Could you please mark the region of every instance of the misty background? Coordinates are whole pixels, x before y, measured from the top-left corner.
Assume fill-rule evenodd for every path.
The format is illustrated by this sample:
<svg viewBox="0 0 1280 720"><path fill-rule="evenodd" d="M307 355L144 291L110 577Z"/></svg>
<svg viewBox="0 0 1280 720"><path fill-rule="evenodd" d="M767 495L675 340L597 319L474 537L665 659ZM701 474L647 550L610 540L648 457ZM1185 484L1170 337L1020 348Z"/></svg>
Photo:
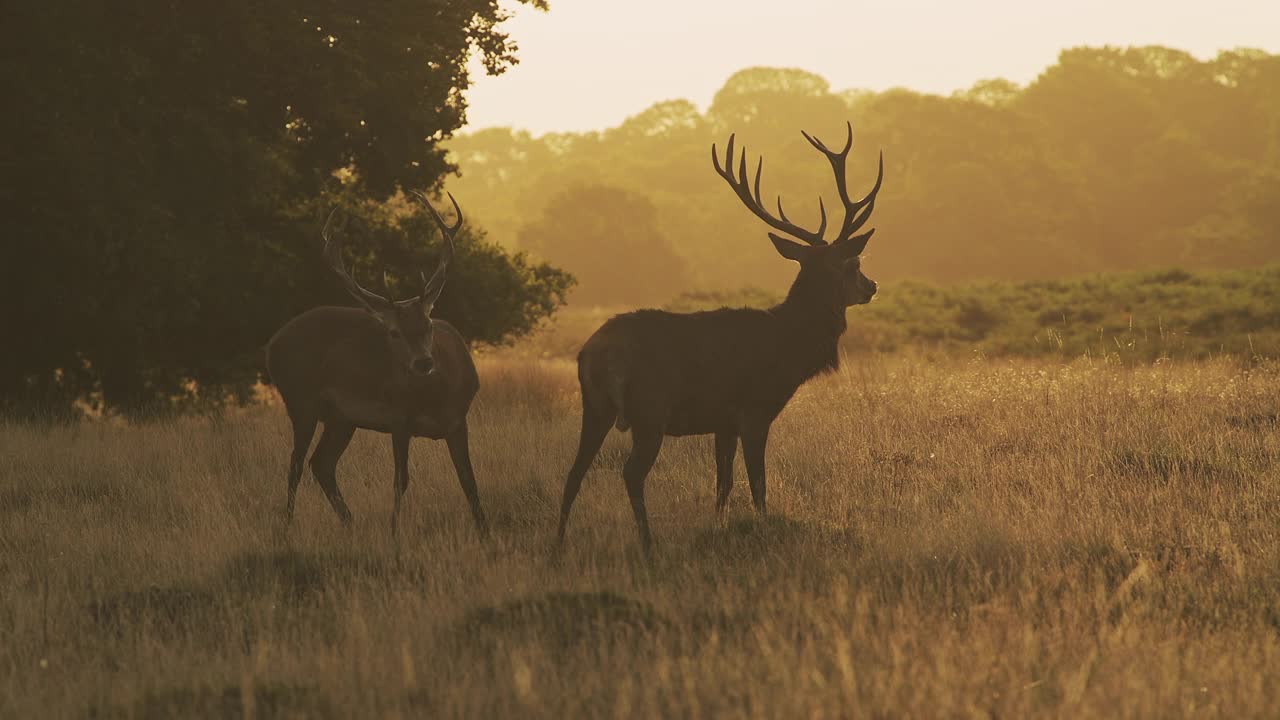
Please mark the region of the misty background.
<svg viewBox="0 0 1280 720"><path fill-rule="evenodd" d="M750 284L783 289L793 273L764 240L764 228L712 174L709 147L733 134L764 161L763 195L783 195L789 215L806 226L817 227L819 193L833 197L829 168L798 132L803 129L838 145L847 119L855 126L855 149L850 160L850 192L864 192L874 180L877 152L885 152L885 181L874 219L881 231L868 247L869 267L886 280L910 278L940 282L1037 279L1177 266L1195 269L1250 267L1280 258L1280 61L1263 51L1228 51L1204 62L1179 49L1143 48L1072 48L1027 87L996 78L944 97L899 88L881 92L834 88L822 76L799 69L749 68L729 76L705 112L683 99L661 102L605 131L540 135L494 128L462 135L446 144L461 171L451 186L472 199L476 215L495 236L575 272L584 301L659 301L689 285L726 289ZM670 274L646 270L655 256Z"/></svg>

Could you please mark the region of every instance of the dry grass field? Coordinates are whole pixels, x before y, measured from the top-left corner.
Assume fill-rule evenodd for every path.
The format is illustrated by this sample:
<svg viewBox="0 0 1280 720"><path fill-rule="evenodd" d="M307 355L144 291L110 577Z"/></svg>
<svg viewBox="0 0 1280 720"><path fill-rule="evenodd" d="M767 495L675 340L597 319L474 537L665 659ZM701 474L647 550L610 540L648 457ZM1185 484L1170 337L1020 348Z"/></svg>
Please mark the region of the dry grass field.
<svg viewBox="0 0 1280 720"><path fill-rule="evenodd" d="M415 441L399 546L391 539L392 465L389 438L361 432L338 470L356 519L353 531L343 532L312 479L303 481L294 528L282 533L288 429L279 406L140 427L104 422L68 427L0 426L0 717L857 717L1275 716L1280 703L1280 368L1228 361L1127 366L1092 359L1066 363L861 356L803 389L775 426L769 452L771 516L754 517L742 467L725 522L713 514L714 468L709 438L669 440L647 485L657 547L652 561L641 557L619 473L627 438L614 433L583 488L562 556L550 553L563 478L575 449L579 417L573 368L563 361L487 358L481 364L483 388L470 422L480 490L495 531L487 544L477 539L443 444Z"/></svg>

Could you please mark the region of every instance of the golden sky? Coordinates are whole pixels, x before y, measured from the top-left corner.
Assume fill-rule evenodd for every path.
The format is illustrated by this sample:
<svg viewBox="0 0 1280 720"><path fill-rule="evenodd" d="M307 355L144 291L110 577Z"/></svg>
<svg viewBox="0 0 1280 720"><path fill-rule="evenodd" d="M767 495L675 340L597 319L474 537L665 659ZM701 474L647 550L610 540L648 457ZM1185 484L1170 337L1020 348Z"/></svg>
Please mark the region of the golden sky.
<svg viewBox="0 0 1280 720"><path fill-rule="evenodd" d="M1207 59L1220 50L1244 46L1280 53L1280 0L846 0L785 0L773 3L744 0L552 0L549 14L519 7L505 27L519 45L520 64L498 77L486 77L477 64L467 129L507 125L539 132L606 128L662 99L686 98L704 108L731 72L754 65L798 67L824 75L835 89L904 87L945 94L984 78L1003 77L1025 84L1054 62L1060 49L1081 45L1168 45Z"/></svg>

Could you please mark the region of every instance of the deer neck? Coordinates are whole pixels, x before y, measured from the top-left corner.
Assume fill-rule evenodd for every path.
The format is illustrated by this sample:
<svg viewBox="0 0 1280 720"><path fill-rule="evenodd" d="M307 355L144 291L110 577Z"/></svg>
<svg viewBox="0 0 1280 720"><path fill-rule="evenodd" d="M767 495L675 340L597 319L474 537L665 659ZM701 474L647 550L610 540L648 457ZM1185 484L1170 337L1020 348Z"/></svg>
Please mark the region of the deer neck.
<svg viewBox="0 0 1280 720"><path fill-rule="evenodd" d="M783 302L773 308L772 313L782 321L783 335L788 341L784 362L798 374L801 382L819 373L837 368L839 364L839 340L846 329L845 306L838 287L827 287L825 283L812 282L802 271L793 284Z"/></svg>

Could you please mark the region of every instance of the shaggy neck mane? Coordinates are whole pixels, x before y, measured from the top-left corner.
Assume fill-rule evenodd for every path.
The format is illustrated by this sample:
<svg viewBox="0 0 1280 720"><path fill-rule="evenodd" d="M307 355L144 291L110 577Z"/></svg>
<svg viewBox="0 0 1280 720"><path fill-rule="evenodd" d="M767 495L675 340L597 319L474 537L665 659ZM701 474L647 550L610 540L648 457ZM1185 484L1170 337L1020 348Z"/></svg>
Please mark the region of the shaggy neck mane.
<svg viewBox="0 0 1280 720"><path fill-rule="evenodd" d="M771 312L782 321L790 343L784 354L784 362L797 376L798 382L802 383L817 374L836 369L839 364L839 339L846 329L845 307L839 288L818 280L802 269L782 303L774 307Z"/></svg>

